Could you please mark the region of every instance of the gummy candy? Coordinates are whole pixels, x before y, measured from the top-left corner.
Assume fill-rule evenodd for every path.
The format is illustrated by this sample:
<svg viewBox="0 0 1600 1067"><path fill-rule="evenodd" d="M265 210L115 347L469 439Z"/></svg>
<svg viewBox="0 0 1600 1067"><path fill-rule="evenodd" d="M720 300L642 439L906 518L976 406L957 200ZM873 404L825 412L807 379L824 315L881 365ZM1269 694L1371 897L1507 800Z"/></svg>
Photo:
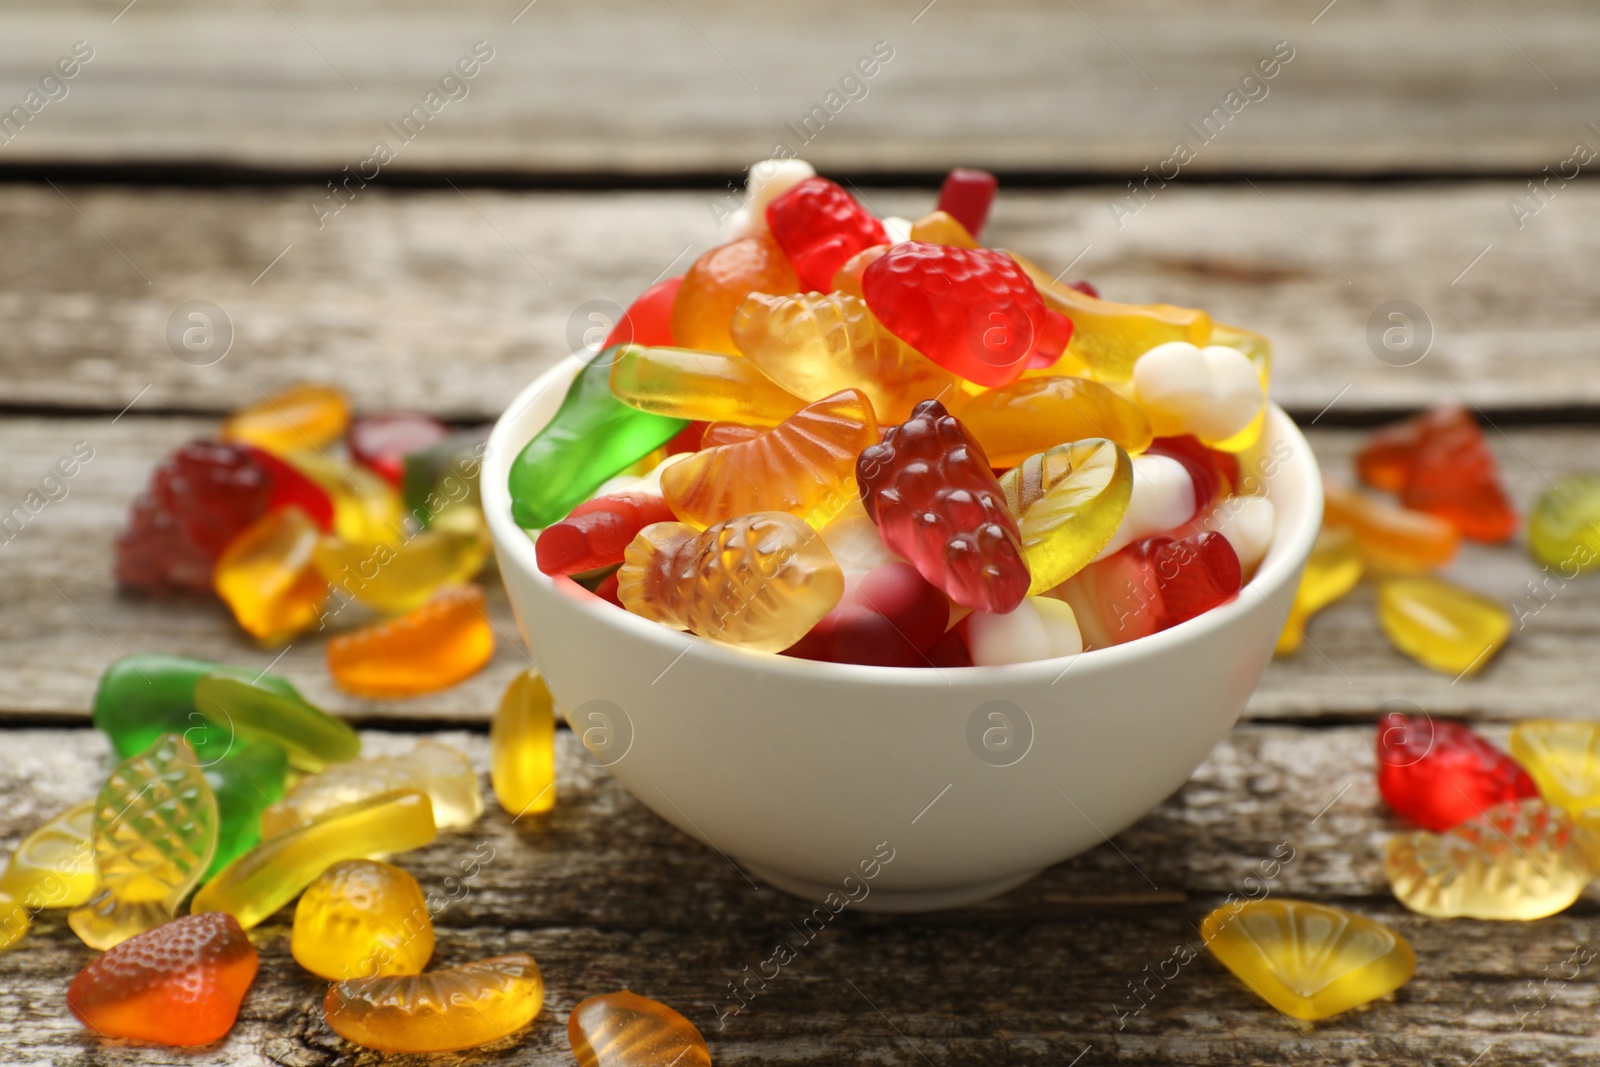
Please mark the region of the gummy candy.
<svg viewBox="0 0 1600 1067"><path fill-rule="evenodd" d="M805 179L815 176L816 172L812 165L802 160L791 158L773 158L753 164L748 170L744 199L742 205L728 220L731 238L739 238L768 232L766 209L769 204Z"/></svg>
<svg viewBox="0 0 1600 1067"><path fill-rule="evenodd" d="M333 442L343 435L350 421L349 403L342 392L330 386L300 382L233 413L224 421L221 432L222 440L249 443L279 455L306 449L318 449Z"/></svg>
<svg viewBox="0 0 1600 1067"><path fill-rule="evenodd" d="M1057 445L1092 437L1110 439L1130 454L1143 452L1152 442L1151 426L1141 408L1099 383L1085 378L1052 376L1028 378L977 395L960 408L959 417L970 434L982 445L991 463L998 468L1010 468Z"/></svg>
<svg viewBox="0 0 1600 1067"><path fill-rule="evenodd" d="M981 247L973 236L953 215L941 210L937 210L916 220L911 227L909 237L911 241L945 245L958 248L973 249Z"/></svg>
<svg viewBox="0 0 1600 1067"><path fill-rule="evenodd" d="M1270 384L1272 355L1270 341L1260 333L1221 323L1214 323L1210 339L1210 344L1230 347L1242 352L1255 368L1263 394L1267 393ZM1267 410L1264 404L1253 421L1235 436L1214 443L1216 449L1230 453L1240 453L1252 448L1258 443L1265 427Z"/></svg>
<svg viewBox="0 0 1600 1067"><path fill-rule="evenodd" d="M1288 654L1298 650L1305 640L1304 629L1312 615L1347 595L1357 584L1364 570L1353 536L1348 528L1330 527L1320 531L1307 562L1284 628L1280 636L1275 650L1277 654Z"/></svg>
<svg viewBox="0 0 1600 1067"><path fill-rule="evenodd" d="M872 316L863 299L836 292L778 296L754 293L740 305L731 324L732 337L746 358L780 387L801 398L815 400L855 387L870 399L880 421L902 422L921 399L948 400L957 395L958 379L897 338Z"/></svg>
<svg viewBox="0 0 1600 1067"><path fill-rule="evenodd" d="M1363 482L1399 493L1403 505L1445 518L1468 538L1494 543L1508 540L1516 530L1517 516L1502 487L1499 468L1474 417L1463 407L1447 406L1434 409L1415 418L1377 431L1357 458L1357 468Z"/></svg>
<svg viewBox="0 0 1600 1067"><path fill-rule="evenodd" d="M1530 553L1540 563L1559 569L1562 577L1572 577L1600 566L1600 475L1582 474L1562 478L1540 496L1528 520L1526 533Z"/></svg>
<svg viewBox="0 0 1600 1067"><path fill-rule="evenodd" d="M240 627L265 643L281 643L317 623L329 586L312 561L319 534L317 526L298 508L269 512L235 538L214 565L214 590L228 605Z"/></svg>
<svg viewBox="0 0 1600 1067"><path fill-rule="evenodd" d="M1066 354L1087 365L1102 382L1119 382L1131 379L1136 362L1153 347L1172 341L1184 341L1204 347L1211 338L1213 323L1204 311L1159 304L1135 305L1104 301L1054 281L1050 275L1014 252L1010 256L1034 283L1047 308L1070 319L1074 327Z"/></svg>
<svg viewBox="0 0 1600 1067"><path fill-rule="evenodd" d="M951 216L974 238L980 237L998 187L998 180L993 174L977 169L958 167L948 173L942 184L936 209Z"/></svg>
<svg viewBox="0 0 1600 1067"><path fill-rule="evenodd" d="M1214 344L1202 348L1186 341L1171 341L1150 349L1137 359L1133 369L1134 391L1158 436L1191 434L1207 445L1229 439L1250 426L1265 405L1265 394L1253 364L1238 349Z"/></svg>
<svg viewBox="0 0 1600 1067"><path fill-rule="evenodd" d="M809 176L769 203L766 212L769 233L790 261L801 284L767 292L796 292L803 288L821 292L829 291L834 275L845 262L863 249L884 243L889 239L882 223L866 212L846 190L830 180Z"/></svg>
<svg viewBox="0 0 1600 1067"><path fill-rule="evenodd" d="M680 521L702 528L756 511L784 511L819 529L859 495L854 482L857 455L878 441L879 433L871 405L860 391L849 389L810 404L773 429L748 442L703 450L670 467L662 476L662 489L667 504Z"/></svg>
<svg viewBox="0 0 1600 1067"><path fill-rule="evenodd" d="M319 573L335 590L389 614L402 614L424 605L440 588L468 582L482 570L492 544L482 532L431 527L395 545L353 543L337 537L320 538L312 556Z"/></svg>
<svg viewBox="0 0 1600 1067"><path fill-rule="evenodd" d="M1191 474L1192 466L1173 456L1147 452L1130 457L1133 473L1133 484L1126 511L1120 525L1097 559L1105 559L1135 541L1174 530L1188 523L1197 513L1196 500L1205 490Z"/></svg>
<svg viewBox="0 0 1600 1067"><path fill-rule="evenodd" d="M245 447L208 441L194 441L184 445L154 469L146 490L133 503L127 527L118 536L116 546L116 579L123 584L158 596L178 592L211 594L213 565L233 538L267 512L273 493L271 478Z"/></svg>
<svg viewBox="0 0 1600 1067"><path fill-rule="evenodd" d="M848 259L835 275L830 288L835 292L865 301L865 295L862 283L862 277L867 267L887 253L891 245L883 244L865 249Z"/></svg>
<svg viewBox="0 0 1600 1067"><path fill-rule="evenodd" d="M661 345L669 346L674 344L671 328L671 317L676 298L684 279L680 275L656 283L644 291L628 308L606 336L600 347L604 349L620 344Z"/></svg>
<svg viewBox="0 0 1600 1067"><path fill-rule="evenodd" d="M1307 1020L1326 1018L1386 996L1410 980L1417 964L1410 943L1381 924L1342 909L1301 900L1279 898L1225 904L1210 913L1201 925L1202 939L1214 956L1263 1000L1292 1018Z"/></svg>
<svg viewBox="0 0 1600 1067"><path fill-rule="evenodd" d="M496 797L502 808L516 820L525 814L546 812L554 807L557 795L554 703L544 679L535 671L527 670L517 675L504 692L491 725L491 783Z"/></svg>
<svg viewBox="0 0 1600 1067"><path fill-rule="evenodd" d="M777 652L793 644L834 608L843 594L843 575L815 531L798 518L783 512L758 512L719 523L703 531L682 523L658 523L643 530L629 547L618 575L618 594L628 610L647 618L715 640L756 650Z"/></svg>
<svg viewBox="0 0 1600 1067"><path fill-rule="evenodd" d="M1260 496L1229 496L1220 501L1203 522L1204 528L1223 534L1228 540L1239 560L1244 581L1249 582L1270 547L1275 527L1276 509L1268 498Z"/></svg>
<svg viewBox="0 0 1600 1067"><path fill-rule="evenodd" d="M1438 918L1464 917L1491 920L1534 920L1554 914L1572 905L1595 874L1595 838L1566 812L1535 798L1500 804L1440 835L1421 830L1390 839L1383 866L1396 898L1410 910Z"/></svg>
<svg viewBox="0 0 1600 1067"><path fill-rule="evenodd" d="M434 600L401 617L332 638L327 647L327 664L335 683L346 692L370 698L411 697L454 686L482 669L493 656L496 635L487 615L483 590L477 585L451 588Z"/></svg>
<svg viewBox="0 0 1600 1067"><path fill-rule="evenodd" d="M1432 577L1384 578L1378 589L1378 617L1385 634L1399 650L1431 669L1456 676L1476 673L1506 641L1511 628L1511 615L1501 604Z"/></svg>
<svg viewBox="0 0 1600 1067"><path fill-rule="evenodd" d="M914 564L926 579L963 607L1001 613L1014 609L1029 589L1030 577L1023 558L1020 532L982 450L957 419L935 400L919 403L908 421L888 429L882 442L862 450L856 467L862 502L888 547Z"/></svg>
<svg viewBox="0 0 1600 1067"><path fill-rule="evenodd" d="M336 514L335 503L324 488L293 464L274 454L252 445L242 444L237 446L247 451L256 464L267 474L272 490L268 503L268 510L295 507L300 509L323 531L333 530Z"/></svg>
<svg viewBox="0 0 1600 1067"><path fill-rule="evenodd" d="M415 877L397 867L373 860L359 859L339 861L317 877L300 897L295 909L290 947L295 960L309 972L331 980L420 974L431 956L435 942L433 925L425 897Z"/></svg>
<svg viewBox="0 0 1600 1067"><path fill-rule="evenodd" d="M758 235L732 241L703 253L686 273L674 299L670 321L671 343L684 348L733 355L739 354L729 332L729 323L738 304L752 292L791 293L801 290L800 280L779 246L769 235Z"/></svg>
<svg viewBox="0 0 1600 1067"><path fill-rule="evenodd" d="M1146 455L1170 457L1180 463L1188 474L1193 487L1193 516L1198 516L1210 509L1219 495L1239 481L1237 459L1232 455L1208 448L1190 434L1180 436L1154 438L1146 451Z"/></svg>
<svg viewBox="0 0 1600 1067"><path fill-rule="evenodd" d="M1377 773L1380 795L1393 810L1431 831L1445 831L1499 804L1539 796L1533 780L1522 766L1462 723L1390 712L1379 720L1377 728Z"/></svg>
<svg viewBox="0 0 1600 1067"><path fill-rule="evenodd" d="M838 605L783 654L804 659L883 666L914 667L927 665L929 652L944 635L949 617L948 603L942 591L928 583L909 563L892 560L850 581Z"/></svg>
<svg viewBox="0 0 1600 1067"><path fill-rule="evenodd" d="M992 666L1041 660L1077 654L1083 650L1082 637L1072 608L1063 601L1049 597L1029 596L1014 611L1004 614L973 612L962 623L972 663L978 666Z"/></svg>
<svg viewBox="0 0 1600 1067"><path fill-rule="evenodd" d="M262 837L271 838L318 819L333 809L397 790L416 790L429 795L435 826L441 830L470 826L482 813L483 805L477 773L464 755L448 745L423 739L408 754L355 759L331 765L321 772L301 778L261 819Z"/></svg>
<svg viewBox="0 0 1600 1067"><path fill-rule="evenodd" d="M69 914L69 925L86 944L103 950L170 920L186 895L202 876L215 852L218 834L218 806L188 743L177 735L163 735L148 751L121 762L102 786L95 802L93 838L95 863L103 886L95 896Z"/></svg>
<svg viewBox="0 0 1600 1067"><path fill-rule="evenodd" d="M982 249L963 249L918 242L896 244L864 270L862 284L869 309L888 330L945 369L981 386L1003 386L1020 376L1034 350L1058 356L1073 330L1070 321L1046 308L1032 282L1006 253Z"/></svg>
<svg viewBox="0 0 1600 1067"><path fill-rule="evenodd" d="M284 748L293 767L307 771L318 771L327 763L353 759L360 751L360 741L352 727L311 705L293 689L270 685L264 679L253 681L225 670L203 676L194 684L194 704L203 717L223 727L229 733L264 739Z"/></svg>
<svg viewBox="0 0 1600 1067"><path fill-rule="evenodd" d="M163 654L136 654L113 662L101 675L92 703L92 723L109 737L117 756L125 758L145 751L164 733L181 733L195 750L202 766L225 754L233 735L225 726L209 723L195 708L195 686L201 678L212 673L235 674L292 699L303 699L290 683L272 674L244 670L207 661Z"/></svg>
<svg viewBox="0 0 1600 1067"><path fill-rule="evenodd" d="M199 1046L219 1040L233 1028L242 1001L257 973L259 954L238 923L228 915L204 914L184 916L119 943L79 972L67 990L66 1001L74 1016L100 1036L144 1041L169 1046Z"/></svg>
<svg viewBox="0 0 1600 1067"><path fill-rule="evenodd" d="M1538 792L1549 802L1577 815L1600 806L1600 725L1588 721L1539 719L1520 722L1513 728L1510 739L1511 752L1537 783Z"/></svg>
<svg viewBox="0 0 1600 1067"><path fill-rule="evenodd" d="M568 1038L579 1067L711 1067L711 1056L703 1037L689 1020L669 1006L625 990L591 997L575 1006L568 1019Z"/></svg>
<svg viewBox="0 0 1600 1067"><path fill-rule="evenodd" d="M540 571L548 575L569 575L620 564L627 546L641 529L656 522L674 521L674 513L661 496L642 492L626 492L597 497L577 506L566 518L545 528L536 539L536 558Z"/></svg>
<svg viewBox="0 0 1600 1067"><path fill-rule="evenodd" d="M1231 599L1239 592L1242 578L1238 560L1226 538L1212 531L1179 540L1162 535L1134 542L1113 555L1089 565L1051 593L1072 606L1086 648L1110 647L1166 629Z"/></svg>
<svg viewBox="0 0 1600 1067"><path fill-rule="evenodd" d="M0 898L6 898L30 912L53 908L72 908L87 902L94 894L99 881L93 853L93 824L96 800L89 799L72 806L33 830L15 849L0 876Z"/></svg>
<svg viewBox="0 0 1600 1067"><path fill-rule="evenodd" d="M208 763L202 758L203 773L216 799L219 817L218 846L201 880L208 878L255 845L261 837L263 812L282 798L289 768L287 754L282 747L270 741L241 736L233 739L226 756Z"/></svg>
<svg viewBox="0 0 1600 1067"><path fill-rule="evenodd" d="M609 387L618 401L638 411L655 413L656 417L671 415L680 426L683 420L713 421L728 420L755 425L775 426L804 406L804 401L767 378L753 362L742 357L680 348L623 346L614 352Z"/></svg>
<svg viewBox="0 0 1600 1067"><path fill-rule="evenodd" d="M818 532L844 575L848 586L859 582L866 574L887 563L904 561L885 545L876 525L868 515L863 505L857 500L846 506L837 517Z"/></svg>
<svg viewBox="0 0 1600 1067"><path fill-rule="evenodd" d="M380 543L393 544L398 542L402 534L402 500L394 486L381 476L364 467L333 459L318 451L287 453L285 459L323 489L332 501L334 512L332 532L345 540L363 544Z"/></svg>
<svg viewBox="0 0 1600 1067"><path fill-rule="evenodd" d="M1346 527L1352 532L1357 549L1366 563L1380 569L1404 572L1423 571L1444 565L1454 557L1460 545L1460 535L1450 523L1431 515L1394 506L1324 476L1324 525L1331 527Z"/></svg>
<svg viewBox="0 0 1600 1067"><path fill-rule="evenodd" d="M437 836L428 795L414 790L398 790L331 809L295 830L271 837L224 868L197 892L190 905L191 913L227 912L248 930L276 912L311 884L323 871L339 861L407 851L431 843Z"/></svg>
<svg viewBox="0 0 1600 1067"><path fill-rule="evenodd" d="M0 953L8 950L20 942L30 930L32 919L32 910L23 903L4 893L0 893Z"/></svg>
<svg viewBox="0 0 1600 1067"><path fill-rule="evenodd" d="M1127 510L1133 483L1133 469L1128 454L1110 440L1090 438L1054 447L1028 459L1007 473L999 483L1010 513L1017 518L1024 560L1031 575L1030 595L1056 587L1091 562L1115 534ZM982 663L973 645L975 662Z"/></svg>
<svg viewBox="0 0 1600 1067"><path fill-rule="evenodd" d="M935 668L956 668L974 666L973 661L964 639L963 628L958 626L948 631L944 636L928 653L928 665Z"/></svg>
<svg viewBox="0 0 1600 1067"><path fill-rule="evenodd" d="M402 505L406 518L422 530L438 525L456 526L460 517L465 516L469 521L464 524L475 530L482 521L478 500L478 481L482 456L487 447L488 426L456 432L434 445L409 454L404 459L401 485Z"/></svg>
<svg viewBox="0 0 1600 1067"><path fill-rule="evenodd" d="M329 1027L348 1041L384 1052L442 1052L474 1047L509 1037L536 1019L543 1002L544 986L537 964L530 955L516 954L489 958L450 969L415 975L347 979L331 986L324 1000L324 1015Z"/></svg>
<svg viewBox="0 0 1600 1067"><path fill-rule="evenodd" d="M346 441L353 459L381 476L398 488L402 483L406 456L434 445L450 435L449 427L437 420L422 413L399 411L362 416L351 422Z"/></svg>
<svg viewBox="0 0 1600 1067"><path fill-rule="evenodd" d="M512 465L509 480L514 519L525 528L542 528L560 519L605 480L672 438L687 424L687 418L670 418L629 407L613 393L610 381L627 353L640 350L626 346L604 350L579 371L555 416L525 446Z"/></svg>

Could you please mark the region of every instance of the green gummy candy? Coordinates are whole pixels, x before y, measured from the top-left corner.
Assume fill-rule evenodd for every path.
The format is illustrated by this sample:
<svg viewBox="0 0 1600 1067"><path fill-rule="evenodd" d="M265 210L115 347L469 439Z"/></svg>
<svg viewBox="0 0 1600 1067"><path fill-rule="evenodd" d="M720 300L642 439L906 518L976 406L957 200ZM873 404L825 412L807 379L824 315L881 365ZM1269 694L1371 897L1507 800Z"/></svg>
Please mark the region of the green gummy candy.
<svg viewBox="0 0 1600 1067"><path fill-rule="evenodd" d="M407 514L423 529L428 528L440 512L455 507L476 504L478 493L478 477L489 426L456 432L429 447L407 455L404 460L402 483L402 499Z"/></svg>
<svg viewBox="0 0 1600 1067"><path fill-rule="evenodd" d="M222 671L204 675L194 686L194 701L202 716L234 735L271 741L285 748L289 761L295 768L314 772L322 769L326 764L354 759L360 752L360 740L351 726L321 711L296 693L290 694Z"/></svg>
<svg viewBox="0 0 1600 1067"><path fill-rule="evenodd" d="M220 826L216 852L201 881L206 880L259 841L263 812L283 798L289 768L288 757L283 747L271 741L240 736L233 740L225 755L209 763L201 759L201 769L216 798L219 811Z"/></svg>
<svg viewBox="0 0 1600 1067"><path fill-rule="evenodd" d="M543 528L563 518L606 480L666 443L687 425L689 421L640 411L625 405L612 394L609 382L610 367L621 345L602 350L579 371L554 417L523 449L513 464L508 478L514 519L524 528Z"/></svg>
<svg viewBox="0 0 1600 1067"><path fill-rule="evenodd" d="M195 684L206 675L219 672L249 679L251 672L208 661L164 654L138 654L116 661L102 674L93 700L92 717L94 725L108 735L118 756L126 759L148 750L163 733L179 733L190 743L202 763L221 757L231 736L216 724L207 722L195 708ZM288 681L264 673L257 684L271 691L296 700L303 699Z"/></svg>

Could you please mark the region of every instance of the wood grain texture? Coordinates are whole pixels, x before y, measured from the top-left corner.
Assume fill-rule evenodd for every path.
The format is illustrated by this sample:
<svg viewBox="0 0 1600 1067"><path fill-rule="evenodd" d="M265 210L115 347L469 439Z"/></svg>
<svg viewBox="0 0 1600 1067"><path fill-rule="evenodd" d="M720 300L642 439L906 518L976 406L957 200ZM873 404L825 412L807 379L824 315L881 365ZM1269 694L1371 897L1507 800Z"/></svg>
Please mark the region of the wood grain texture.
<svg viewBox="0 0 1600 1067"><path fill-rule="evenodd" d="M0 101L10 108L77 39L94 45L93 61L0 152L0 163L149 161L337 171L369 157L376 139L401 148L395 170L734 174L782 140L800 146L789 127L820 105L834 111L805 150L832 168L938 170L955 164L1109 174L1120 181L1168 157L1180 137L1199 145L1193 172L1534 171L1560 160L1593 116L1600 28L1578 0L1529 6L1490 0L1467 12L1446 0L1399 5L1378 0L1286 4L1244 0L1195 7L1166 0L990 3L831 0L790 9L753 8L723 0L469 1L441 7L420 2L143 3L123 14L115 0L74 0L10 15L0 50ZM494 59L406 145L385 128L418 103L479 39L494 48ZM1185 130L1209 113L1282 40L1295 58L1207 145ZM842 107L825 97L878 40L893 48L893 59Z"/></svg>
<svg viewBox="0 0 1600 1067"><path fill-rule="evenodd" d="M21 502L55 461L80 441L89 442L95 456L69 483L66 498L46 506L14 539L0 545L0 579L7 593L7 610L0 618L0 716L80 717L86 713L98 673L117 655L143 651L175 652L265 668L279 652L257 648L233 626L220 604L188 601L159 602L120 595L111 582L111 543L131 500L155 463L183 440L213 432L214 422L201 418L96 418L9 418L0 423L0 453L9 459L0 473L0 511ZM1519 623L1506 649L1477 676L1459 681L1425 670L1392 649L1377 627L1370 586L1312 620L1305 649L1270 666L1246 713L1252 717L1369 717L1390 701L1408 702L1438 714L1504 719L1541 715L1569 715L1588 704L1592 685L1590 651L1600 637L1600 580L1546 581L1541 568L1516 546L1468 546L1445 576L1515 606ZM379 702L354 699L333 688L323 663L325 636L312 634L295 642L275 667L324 707L360 721L404 720L486 722L510 678L530 664L496 574L483 575L499 640L495 659L480 675L453 689L409 700ZM1600 470L1600 432L1575 429L1489 431L1517 504L1525 511L1552 480L1577 471ZM1345 473L1362 431L1313 431L1310 439L1326 471ZM360 622L354 606L333 619L340 628Z"/></svg>
<svg viewBox="0 0 1600 1067"><path fill-rule="evenodd" d="M460 419L493 419L513 394L556 359L598 339L632 296L718 241L711 193L361 192L320 228L309 207L315 190L160 190L0 185L0 225L10 252L0 264L0 376L8 384L4 403L117 412L126 407L221 412L297 379L330 380L349 390L360 408L413 407ZM1092 279L1112 298L1189 304L1266 333L1276 343L1275 397L1304 415L1409 407L1465 397L1486 410L1600 405L1600 378L1590 372L1600 303L1588 281L1600 244L1600 191L1582 183L1562 190L1518 232L1505 205L1515 185L1488 182L1409 188L1170 186L1118 227L1106 205L1114 189L1002 193L987 238L1056 270ZM168 332L180 306L200 299L220 306L234 331L231 349L174 355ZM1432 346L1423 344L1419 317L1411 350L1378 358L1369 337L1397 324L1374 312L1394 299L1412 301L1426 318ZM930 193L857 189L875 210L915 217L932 207Z"/></svg>
<svg viewBox="0 0 1600 1067"><path fill-rule="evenodd" d="M1063 1064L1093 1045L1081 1063L1204 1064L1231 1062L1468 1062L1492 1042L1497 1063L1582 1063L1600 1049L1588 1022L1597 1000L1592 981L1552 979L1576 949L1595 945L1593 892L1567 913L1535 923L1442 922L1411 915L1390 900L1377 862L1384 839L1400 827L1381 808L1372 782L1371 727L1244 726L1219 746L1189 784L1128 832L988 905L916 917L844 912L736 1014L727 987L768 956L811 905L749 882L716 852L688 839L632 801L608 775L581 761L571 733L560 732L559 806L534 824L513 826L494 806L478 824L397 859L436 898L437 966L510 950L534 953L548 982L545 1011L526 1035L450 1062L566 1064L565 1014L587 995L624 987L671 1002L707 1034L715 1062L734 1064ZM1264 893L1335 902L1386 922L1413 942L1419 974L1391 1000L1302 1030L1260 1002L1203 951L1195 928L1204 913L1229 897ZM92 957L55 913L43 913L32 935L7 957L0 1011L21 1023L0 1036L7 1063L155 1064L172 1062L163 1050L107 1044L90 1037L64 1011L63 983ZM255 930L263 967L232 1035L203 1056L207 1063L303 1066L379 1062L334 1038L319 1018L324 984L301 971L288 955L289 911ZM48 813L88 793L107 766L105 743L89 731L9 730L0 768L0 836L9 844ZM487 753L482 735L432 734L464 748L482 770ZM368 752L403 751L415 737L367 732ZM1178 977L1149 983L1141 1002L1128 988L1159 969ZM1182 945L1198 954L1180 969L1166 963ZM1286 856L1273 877L1261 879L1262 863Z"/></svg>

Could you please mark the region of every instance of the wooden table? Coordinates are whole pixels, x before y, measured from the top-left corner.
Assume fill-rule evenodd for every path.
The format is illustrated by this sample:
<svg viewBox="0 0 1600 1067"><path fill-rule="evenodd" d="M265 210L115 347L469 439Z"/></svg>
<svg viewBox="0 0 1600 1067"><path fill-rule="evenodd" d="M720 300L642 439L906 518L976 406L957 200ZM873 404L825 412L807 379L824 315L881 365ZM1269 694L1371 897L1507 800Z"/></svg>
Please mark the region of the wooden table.
<svg viewBox="0 0 1600 1067"><path fill-rule="evenodd" d="M830 1L775 11L709 0L295 2L65 0L3 17L0 106L18 102L80 40L94 56L0 148L1 511L23 502L57 458L86 441L94 458L0 549L0 835L8 843L98 785L109 758L86 713L96 676L117 655L158 649L265 667L278 652L250 646L216 606L149 603L117 595L110 580L110 541L154 461L232 408L297 379L334 381L364 410L407 406L476 424L583 335L592 301L620 302L718 240L713 221L743 168L814 116L806 156L849 179L878 211L918 215L947 165L988 165L1008 178L989 238L1124 299L1198 305L1271 334L1279 351L1273 393L1307 427L1325 468L1342 471L1365 426L1439 400L1473 404L1523 508L1562 474L1600 467L1600 376L1591 369L1599 328L1600 192L1570 177L1575 142L1599 147L1600 26L1584 3L1302 3ZM1590 715L1600 603L1592 582L1548 583L1520 550L1470 548L1449 575L1519 607L1513 641L1480 677L1453 682L1406 661L1384 643L1366 588L1317 619L1301 654L1272 664L1240 725L1175 796L1115 840L982 907L908 918L847 913L741 1013L717 1024L729 990L806 909L648 814L561 735L561 803L550 816L513 825L498 811L402 861L450 904L436 917L441 965L521 949L538 957L550 987L542 1019L522 1040L461 1058L468 1063L568 1063L564 1016L584 996L625 986L674 1004L702 1027L720 1064L1582 1063L1596 1056L1595 990L1592 959L1595 897L1536 924L1438 923L1406 913L1389 896L1378 859L1396 825L1375 797L1371 719L1387 703L1473 719L1499 741L1518 717ZM1389 1002L1301 1029L1258 1001L1203 952L1170 981L1139 986L1182 946L1198 946L1198 918L1291 851L1270 891L1336 903L1387 922L1414 942L1419 974ZM9 1063L161 1064L171 1053L97 1043L65 1013L63 984L93 956L52 912L0 961L0 1058ZM354 701L329 687L318 638L297 640L274 668L362 728L370 751L402 750L424 733L462 746L483 767L486 723L501 687L528 662L501 594L492 592L501 649L484 674L451 691L400 703ZM324 1028L321 984L292 963L282 915L257 929L263 968L232 1036L195 1062L301 1065L372 1061ZM173 310L198 299L221 307L234 333L225 359L180 361L167 342ZM494 54L407 143L391 130L481 40ZM1205 143L1193 130L1263 58L1294 52ZM1432 344L1383 350L1381 304L1408 300ZM880 40L894 53L833 115L826 94ZM335 215L328 183L369 167L375 139L402 147ZM1179 138L1199 145L1180 177L1134 201L1127 184L1167 165ZM461 865L491 849L493 859L464 880Z"/></svg>

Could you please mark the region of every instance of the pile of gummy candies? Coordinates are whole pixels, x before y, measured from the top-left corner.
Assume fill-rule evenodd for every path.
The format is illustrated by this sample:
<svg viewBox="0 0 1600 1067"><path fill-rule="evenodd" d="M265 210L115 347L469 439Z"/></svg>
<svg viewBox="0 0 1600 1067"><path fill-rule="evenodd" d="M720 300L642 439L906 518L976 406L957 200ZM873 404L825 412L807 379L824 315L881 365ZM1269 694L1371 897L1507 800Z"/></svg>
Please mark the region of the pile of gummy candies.
<svg viewBox="0 0 1600 1067"><path fill-rule="evenodd" d="M1270 546L1274 512L1254 477L1241 478L1239 455L1257 446L1265 423L1270 352L1265 338L1186 308L1104 302L1087 283L1061 284L1018 255L979 246L997 182L983 171L953 170L932 212L914 222L872 216L844 189L796 159L755 164L733 239L703 254L685 274L647 289L573 380L554 418L523 448L508 476L514 519L536 534L537 563L545 574L571 577L606 601L661 624L743 648L817 660L909 667L984 666L1050 658L1133 640L1180 623L1236 596Z"/></svg>
<svg viewBox="0 0 1600 1067"><path fill-rule="evenodd" d="M399 411L353 419L344 395L329 386L300 383L234 413L224 421L219 440L191 440L157 466L117 542L115 575L122 587L155 596L216 595L226 603L240 627L265 645L280 644L313 627L321 629L353 603L357 620L388 616L332 638L326 649L327 662L335 684L354 695L376 698L413 696L455 685L485 666L496 645L480 587L470 584L489 558L490 542L477 497L477 472L487 433L481 430L456 432L426 415Z"/></svg>
<svg viewBox="0 0 1600 1067"><path fill-rule="evenodd" d="M529 954L496 956L447 969L424 971L436 945L431 914L440 905L402 868L370 858L408 852L473 824L485 809L476 772L461 751L426 740L405 755L362 758L359 738L349 726L308 703L287 680L206 661L154 654L119 659L100 678L92 714L120 759L96 796L68 808L25 837L0 875L0 950L16 945L41 909L68 909L67 924L87 945L105 952L76 975L65 997L72 1014L99 1035L176 1046L208 1045L229 1033L258 969L258 952L246 933L295 899L290 951L302 968L331 982L323 1004L328 1027L351 1042L386 1052L438 1052L473 1047L512 1036L533 1022L543 1003L545 981ZM552 810L556 797L553 702L539 675L525 671L505 691L491 733L491 782L500 806L515 817ZM669 1050L684 1064L709 1065L707 1046L691 1022L667 1006L625 991L588 998L572 1011L567 1030L580 1065L638 1063L638 1049Z"/></svg>

